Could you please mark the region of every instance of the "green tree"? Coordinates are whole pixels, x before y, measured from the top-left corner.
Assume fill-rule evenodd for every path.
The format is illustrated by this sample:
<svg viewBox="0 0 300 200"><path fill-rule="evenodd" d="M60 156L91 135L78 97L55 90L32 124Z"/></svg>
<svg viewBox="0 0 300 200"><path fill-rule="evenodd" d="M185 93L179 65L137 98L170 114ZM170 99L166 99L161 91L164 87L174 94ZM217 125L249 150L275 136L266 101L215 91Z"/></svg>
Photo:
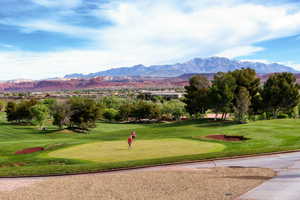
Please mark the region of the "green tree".
<svg viewBox="0 0 300 200"><path fill-rule="evenodd" d="M260 86L260 80L257 76L255 70L248 68L245 69L241 69L231 72L232 76L235 78L237 87L236 86L235 94L234 105L237 106L237 96L239 95L241 88L245 88L248 91L251 104L250 104L248 112L251 114L257 114L254 112L258 110L256 106L258 106L259 101L260 97L259 98Z"/></svg>
<svg viewBox="0 0 300 200"><path fill-rule="evenodd" d="M250 100L250 96L248 91L245 87L241 87L240 86L239 91L236 97L236 105L234 106L235 116L237 121L242 122L246 119L246 115L249 109L250 104L251 104Z"/></svg>
<svg viewBox="0 0 300 200"><path fill-rule="evenodd" d="M161 113L163 117L163 118L170 119L174 119L179 120L182 115L186 114L185 105L184 103L178 100L171 100L169 101L165 101L165 102L161 104Z"/></svg>
<svg viewBox="0 0 300 200"><path fill-rule="evenodd" d="M30 112L32 113L33 120L35 120L39 126L40 129L44 129L43 128L46 122L49 118L50 116L50 112L47 106L43 104L37 104L35 105L30 108Z"/></svg>
<svg viewBox="0 0 300 200"><path fill-rule="evenodd" d="M126 103L126 100L123 98L122 98L115 96L105 96L100 99L98 103L104 107L105 108L112 108L117 110L121 107L120 106Z"/></svg>
<svg viewBox="0 0 300 200"><path fill-rule="evenodd" d="M4 111L5 110L6 102L2 100L0 100L0 112Z"/></svg>
<svg viewBox="0 0 300 200"><path fill-rule="evenodd" d="M134 117L139 120L144 119L157 119L159 116L160 115L160 111L158 105L154 103L145 101L139 101L139 102L135 104L135 108L133 114Z"/></svg>
<svg viewBox="0 0 300 200"><path fill-rule="evenodd" d="M9 122L16 121L17 119L17 104L13 101L9 101L7 104L5 112L6 112L7 121Z"/></svg>
<svg viewBox="0 0 300 200"><path fill-rule="evenodd" d="M135 105L132 103L127 103L129 104L124 104L120 106L119 112L119 116L118 118L122 120L129 120L129 118L134 117Z"/></svg>
<svg viewBox="0 0 300 200"><path fill-rule="evenodd" d="M119 111L113 108L106 108L103 113L104 120L105 119L111 121L115 120L117 117L119 113Z"/></svg>
<svg viewBox="0 0 300 200"><path fill-rule="evenodd" d="M22 101L17 104L16 117L18 122L24 122L28 123L32 121L33 117L32 113L31 112L31 107L35 106L38 102L36 99L29 99L31 100L26 100Z"/></svg>
<svg viewBox="0 0 300 200"><path fill-rule="evenodd" d="M209 91L209 97L210 107L216 114L221 113L222 113L222 119L225 119L227 114L233 110L233 102L235 95L235 91L237 87L236 81L234 77L233 77L231 73L227 73L219 72L214 76L214 80L212 81L212 85Z"/></svg>
<svg viewBox="0 0 300 200"><path fill-rule="evenodd" d="M90 99L82 98L73 98L69 101L70 105L70 114L71 112L70 119L70 126L74 128L78 128L84 130L88 130L88 129L96 126L96 122L100 117L100 111L99 107L94 100Z"/></svg>
<svg viewBox="0 0 300 200"><path fill-rule="evenodd" d="M56 103L52 106L51 107L51 113L53 117L53 125L55 125L62 129L66 126L69 126L70 124L70 115L71 117L70 105L67 103Z"/></svg>
<svg viewBox="0 0 300 200"><path fill-rule="evenodd" d="M264 105L267 112L270 112L274 118L277 118L277 116L280 111L285 112L290 112L293 108L299 104L299 86L296 82L296 77L291 73L284 72L282 73L276 73L271 75L265 83L263 89L262 93Z"/></svg>
<svg viewBox="0 0 300 200"><path fill-rule="evenodd" d="M51 110L53 106L57 104L57 100L52 98L47 98L43 100L42 103L43 104L45 105Z"/></svg>
<svg viewBox="0 0 300 200"><path fill-rule="evenodd" d="M186 109L189 114L193 115L198 114L198 113L203 114L207 111L209 103L208 93L210 85L210 83L205 76L197 75L192 77L189 81L189 85L185 87L185 97L183 101L186 105Z"/></svg>

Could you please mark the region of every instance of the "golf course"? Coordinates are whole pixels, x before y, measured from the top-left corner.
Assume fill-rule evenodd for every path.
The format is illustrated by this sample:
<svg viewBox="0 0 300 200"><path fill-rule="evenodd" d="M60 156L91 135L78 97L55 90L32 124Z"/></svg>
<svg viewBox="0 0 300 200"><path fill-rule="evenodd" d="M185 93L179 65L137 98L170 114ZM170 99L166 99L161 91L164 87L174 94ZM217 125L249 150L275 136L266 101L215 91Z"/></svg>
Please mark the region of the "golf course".
<svg viewBox="0 0 300 200"><path fill-rule="evenodd" d="M120 168L141 166L186 161L208 159L269 152L300 149L300 119L284 119L255 121L244 124L239 124L229 121L197 120L191 120L175 122L144 124L133 124L97 122L97 127L86 133L77 133L66 129L60 130L50 124L45 132L40 130L35 126L15 125L7 122L5 114L1 112L0 127L0 176L21 176L46 175L91 172ZM245 136L246 140L236 141L229 141L206 138L209 135ZM135 131L138 135L130 150L128 147L127 139L131 131ZM40 151L32 152L26 152L27 149L40 147Z"/></svg>

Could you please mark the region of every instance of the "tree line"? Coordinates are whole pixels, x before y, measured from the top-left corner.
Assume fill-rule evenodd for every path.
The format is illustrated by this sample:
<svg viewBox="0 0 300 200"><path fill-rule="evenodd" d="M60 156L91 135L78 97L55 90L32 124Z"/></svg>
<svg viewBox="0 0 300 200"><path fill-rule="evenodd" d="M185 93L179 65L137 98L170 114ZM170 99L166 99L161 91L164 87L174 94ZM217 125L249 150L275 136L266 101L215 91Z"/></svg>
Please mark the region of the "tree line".
<svg viewBox="0 0 300 200"><path fill-rule="evenodd" d="M114 121L129 121L137 122L145 120L177 120L184 116L188 115L193 118L198 118L203 116L209 111L217 114L221 114L221 119L226 119L230 114L236 120L240 122L244 122L249 119L266 119L288 117L298 117L299 109L299 86L296 82L295 76L291 73L274 73L263 83L257 76L255 71L251 69L241 69L230 72L220 72L214 75L213 80L209 81L204 76L198 75L192 77L189 81L189 85L185 87L185 94L183 99L166 100L160 97L148 99L143 96L131 96L124 98L113 96L109 96L103 97L97 100L79 97L75 97L65 101L57 101L53 99L47 99L38 101L34 99L8 102L5 107L4 102L0 102L0 109L5 109L6 115L9 122L21 124L35 124L42 130L46 124L51 123L61 129L66 128L76 130L85 131L96 126L97 120Z"/></svg>
<svg viewBox="0 0 300 200"><path fill-rule="evenodd" d="M166 101L161 99L159 102L149 101L133 98L135 99L121 98L112 96L108 96L100 99L101 100L96 100L80 97L72 98L66 101L59 102L53 99L47 99L39 101L34 99L8 102L5 109L7 121L18 124L35 124L42 130L46 125L51 123L61 129L66 128L79 131L86 131L96 126L97 120L114 121L135 121L135 122L147 119L150 120L174 120L178 119L185 114L185 104L179 100L174 100Z"/></svg>
<svg viewBox="0 0 300 200"><path fill-rule="evenodd" d="M60 128L67 128L79 130L88 130L88 129L96 126L96 120L98 120L100 115L100 109L94 100L90 99L82 98L72 98L66 102L59 102L53 99L47 99L40 101L33 99L27 100L23 100L19 102L11 101L7 103L5 113L6 111L7 121L12 122L19 124L34 124L38 125L40 129L43 129L45 125L49 121Z"/></svg>
<svg viewBox="0 0 300 200"><path fill-rule="evenodd" d="M205 114L209 110L210 110L217 114L222 114L222 119L226 119L228 113L233 113L236 120L240 122L244 122L248 119L256 119L257 117L267 119L287 116L294 117L298 116L299 92L299 86L296 82L296 77L291 73L284 72L282 73L273 73L263 84L257 76L255 70L248 68L225 73L226 72L220 72L214 75L214 77L212 81L207 80L204 76L198 75L192 77L189 81L189 85L185 87L186 91L184 102L186 103L186 109L190 115L194 116L194 117Z"/></svg>

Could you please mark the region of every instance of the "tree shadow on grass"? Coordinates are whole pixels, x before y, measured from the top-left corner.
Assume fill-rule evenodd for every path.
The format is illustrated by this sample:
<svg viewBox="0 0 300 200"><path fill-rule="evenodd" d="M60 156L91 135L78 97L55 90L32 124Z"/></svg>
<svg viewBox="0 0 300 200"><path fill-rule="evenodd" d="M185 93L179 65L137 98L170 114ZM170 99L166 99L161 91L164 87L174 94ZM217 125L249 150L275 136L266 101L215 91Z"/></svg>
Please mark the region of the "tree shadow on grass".
<svg viewBox="0 0 300 200"><path fill-rule="evenodd" d="M37 130L37 133L42 134L50 134L55 133L59 131L58 129L52 129L48 130Z"/></svg>
<svg viewBox="0 0 300 200"><path fill-rule="evenodd" d="M235 121L210 121L212 120L208 121L205 123L200 124L197 126L202 127L225 127L230 126L239 125L241 124Z"/></svg>
<svg viewBox="0 0 300 200"><path fill-rule="evenodd" d="M24 127L26 126L19 127L15 127L15 126L12 128L19 130L35 130L31 127Z"/></svg>
<svg viewBox="0 0 300 200"><path fill-rule="evenodd" d="M201 119L199 120L194 120L182 121L166 124L161 124L160 123L159 128L167 128L178 127L191 125L195 125L199 127L225 127L230 126L239 125L239 123L234 121L216 121L209 119Z"/></svg>
<svg viewBox="0 0 300 200"><path fill-rule="evenodd" d="M29 127L23 126L21 127L13 127L14 129L19 130L31 130L31 132L26 132L26 134L49 134L54 133L60 130L56 129L54 129L40 130L36 128L32 127Z"/></svg>
<svg viewBox="0 0 300 200"><path fill-rule="evenodd" d="M0 122L0 126L9 126L14 125L8 122Z"/></svg>
<svg viewBox="0 0 300 200"><path fill-rule="evenodd" d="M164 123L166 124L162 123L156 125L159 125L160 128L165 128L178 127L192 125L196 125L209 123L208 122L207 120L188 120L184 121L181 121L169 123Z"/></svg>

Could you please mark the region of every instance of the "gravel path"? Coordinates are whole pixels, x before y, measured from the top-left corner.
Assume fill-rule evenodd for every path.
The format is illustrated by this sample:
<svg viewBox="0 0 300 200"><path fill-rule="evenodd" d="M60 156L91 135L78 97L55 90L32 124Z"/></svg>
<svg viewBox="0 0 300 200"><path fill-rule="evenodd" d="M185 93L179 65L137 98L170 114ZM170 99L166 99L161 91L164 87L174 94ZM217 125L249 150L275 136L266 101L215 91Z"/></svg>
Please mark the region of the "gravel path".
<svg viewBox="0 0 300 200"><path fill-rule="evenodd" d="M138 200L146 199L165 200L200 200L232 200L276 175L272 169L252 168L224 168L196 169L178 168L170 167L162 170L144 171L135 171L100 174L79 175L73 176L43 178L39 179L24 179L28 182L19 183L18 187L3 187L4 179L0 179L0 199L3 200L95 200Z"/></svg>

